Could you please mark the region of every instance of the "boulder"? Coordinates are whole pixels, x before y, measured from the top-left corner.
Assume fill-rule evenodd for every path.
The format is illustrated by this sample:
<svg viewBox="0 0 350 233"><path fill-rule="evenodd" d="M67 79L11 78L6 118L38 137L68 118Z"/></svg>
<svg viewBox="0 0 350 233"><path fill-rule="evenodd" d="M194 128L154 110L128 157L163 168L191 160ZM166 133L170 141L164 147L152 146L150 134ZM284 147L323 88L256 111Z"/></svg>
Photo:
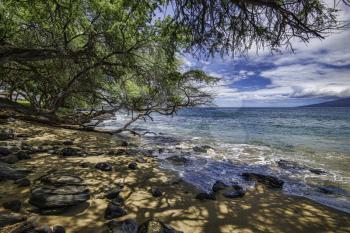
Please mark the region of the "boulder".
<svg viewBox="0 0 350 233"><path fill-rule="evenodd" d="M43 213L47 214L60 213L65 211L69 207L78 205L86 202L90 197L88 188L83 184L83 180L79 177L67 174L51 174L41 178L41 183L37 185L31 191L29 203L37 207L37 211Z"/></svg>
<svg viewBox="0 0 350 233"><path fill-rule="evenodd" d="M126 215L127 213L124 209L119 206L112 203L109 203L105 211L105 216L104 214L105 219L109 220L114 218L118 218Z"/></svg>
<svg viewBox="0 0 350 233"><path fill-rule="evenodd" d="M212 191L215 192L217 192L226 188L227 187L228 187L226 184L221 181L216 181L212 187Z"/></svg>
<svg viewBox="0 0 350 233"><path fill-rule="evenodd" d="M272 176L255 173L251 173L247 172L246 173L242 173L243 178L244 178L247 180L255 180L265 185L269 188L276 188L280 189L283 187L284 181Z"/></svg>
<svg viewBox="0 0 350 233"><path fill-rule="evenodd" d="M137 163L135 162L131 162L128 166L128 168L132 170L136 170L137 168Z"/></svg>
<svg viewBox="0 0 350 233"><path fill-rule="evenodd" d="M19 212L22 206L22 204L20 200L10 200L12 201L8 201L3 203L3 207L6 209L11 210L15 212Z"/></svg>
<svg viewBox="0 0 350 233"><path fill-rule="evenodd" d="M216 200L216 198L214 194L213 193L209 193L203 192L202 193L198 193L195 198L199 200Z"/></svg>
<svg viewBox="0 0 350 233"><path fill-rule="evenodd" d="M101 163L97 163L95 166L96 169L103 171L112 171L113 168L112 165L108 164L110 163L103 162L99 162Z"/></svg>
<svg viewBox="0 0 350 233"><path fill-rule="evenodd" d="M137 233L179 233L181 232L177 231L171 227L166 225L157 219L152 218L147 220L139 226Z"/></svg>

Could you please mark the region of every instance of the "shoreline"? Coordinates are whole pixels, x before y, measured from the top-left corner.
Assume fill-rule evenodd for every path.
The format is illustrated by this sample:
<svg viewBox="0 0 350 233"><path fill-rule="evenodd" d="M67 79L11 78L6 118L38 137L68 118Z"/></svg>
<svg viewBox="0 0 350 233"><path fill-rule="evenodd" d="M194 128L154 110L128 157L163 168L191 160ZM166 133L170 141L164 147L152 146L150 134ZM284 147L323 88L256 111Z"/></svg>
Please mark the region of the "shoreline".
<svg viewBox="0 0 350 233"><path fill-rule="evenodd" d="M76 131L17 121L0 125L3 128L12 128L16 134L22 134L20 141L36 146L52 148L79 147L87 156L71 156L65 157L49 154L50 150L32 154L31 159L18 161L15 165L20 168L25 168L33 170L27 177L32 183L48 171L56 168L56 171L72 173L80 176L90 191L90 198L85 206L80 206L60 215L50 216L34 214L26 211L32 207L27 201L30 195L30 188L17 187L12 181L0 181L0 189L4 190L0 196L0 203L16 198L23 202L21 214L35 218L38 224L51 226L58 225L64 226L67 232L103 232L108 221L104 219L104 214L108 201L104 197L105 192L116 184L123 183L124 187L119 195L125 199L123 207L128 214L115 220L120 221L133 218L140 224L149 218L154 217L177 230L185 232L293 232L350 232L350 214L320 204L302 197L288 196L279 191L271 190L262 185L257 185L255 189L246 193L244 197L233 199L224 198L219 192L216 196L217 200L200 201L194 198L200 191L190 184L186 183L180 179L175 172L166 170L160 168L156 158L135 155L133 150L125 150L124 142L116 137L101 133ZM95 163L106 162L113 166L113 171L101 171L95 168ZM149 190L156 187L163 193L163 197L153 197ZM137 164L137 169L133 170L127 167L134 160ZM74 140L73 145L67 146L62 143ZM20 140L15 139L7 141L14 144ZM1 207L0 212L6 211Z"/></svg>

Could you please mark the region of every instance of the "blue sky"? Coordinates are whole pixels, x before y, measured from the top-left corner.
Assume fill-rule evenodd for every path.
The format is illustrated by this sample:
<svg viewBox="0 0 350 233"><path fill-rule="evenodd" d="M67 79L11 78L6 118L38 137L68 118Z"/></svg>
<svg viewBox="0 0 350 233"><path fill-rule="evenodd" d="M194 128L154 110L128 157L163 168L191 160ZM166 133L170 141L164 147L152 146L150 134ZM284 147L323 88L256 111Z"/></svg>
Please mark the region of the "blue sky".
<svg viewBox="0 0 350 233"><path fill-rule="evenodd" d="M350 97L350 30L331 34L323 41L316 39L307 44L296 41L294 44L295 52L285 51L281 54L272 54L268 51L257 51L253 47L246 57L222 57L218 56L210 59L197 59L185 54L182 57L185 69L199 68L212 75L221 78L220 82L214 87L207 89L216 95L215 104L224 107L290 107L321 102L337 98ZM342 7L340 14L341 19L346 20L350 20L350 7ZM330 0L327 2L334 2Z"/></svg>

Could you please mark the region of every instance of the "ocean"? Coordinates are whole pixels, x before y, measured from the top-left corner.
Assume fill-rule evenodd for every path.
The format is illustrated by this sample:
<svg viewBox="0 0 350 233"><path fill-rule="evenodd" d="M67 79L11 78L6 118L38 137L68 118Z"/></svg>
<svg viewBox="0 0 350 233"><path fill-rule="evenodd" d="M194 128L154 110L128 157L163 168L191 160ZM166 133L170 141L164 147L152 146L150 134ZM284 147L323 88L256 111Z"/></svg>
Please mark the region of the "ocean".
<svg viewBox="0 0 350 233"><path fill-rule="evenodd" d="M186 181L205 191L209 193L215 181L220 180L228 184L238 184L247 189L253 188L254 184L243 179L241 175L244 172L252 172L275 176L284 181L283 192L288 195L302 196L328 206L350 213L350 108L195 108L181 110L173 117L158 115L153 115L153 121L139 121L130 127L145 135L141 139L140 143L147 150L153 150L163 168L175 171ZM119 115L105 122L100 127L107 129L117 128L128 117L124 115ZM181 163L168 158L174 156L184 158Z"/></svg>

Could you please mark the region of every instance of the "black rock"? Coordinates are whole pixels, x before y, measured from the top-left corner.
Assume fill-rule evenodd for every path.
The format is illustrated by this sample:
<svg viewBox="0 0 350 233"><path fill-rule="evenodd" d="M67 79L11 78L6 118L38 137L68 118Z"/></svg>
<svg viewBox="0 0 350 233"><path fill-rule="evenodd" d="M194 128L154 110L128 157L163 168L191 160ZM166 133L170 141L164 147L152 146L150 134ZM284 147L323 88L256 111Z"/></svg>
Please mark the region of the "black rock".
<svg viewBox="0 0 350 233"><path fill-rule="evenodd" d="M121 221L117 221L113 220L109 221L106 225L108 229L109 230L105 232L108 233L137 233L138 225L136 221L131 219L126 219L128 220Z"/></svg>
<svg viewBox="0 0 350 233"><path fill-rule="evenodd" d="M80 164L80 167L85 168L86 168L90 167L90 163L88 162L84 162Z"/></svg>
<svg viewBox="0 0 350 233"><path fill-rule="evenodd" d="M310 172L318 175L326 174L326 172L320 169L316 169L313 168L309 169Z"/></svg>
<svg viewBox="0 0 350 233"><path fill-rule="evenodd" d="M319 186L318 191L324 194L334 194L334 190L327 187L320 187Z"/></svg>
<svg viewBox="0 0 350 233"><path fill-rule="evenodd" d="M240 186L236 184L232 185L232 187L233 189L239 191L237 190L242 190L244 189Z"/></svg>
<svg viewBox="0 0 350 233"><path fill-rule="evenodd" d="M157 219L152 218L147 220L139 226L137 233L179 233L181 232L177 231L171 227L166 225Z"/></svg>
<svg viewBox="0 0 350 233"><path fill-rule="evenodd" d="M216 198L214 194L212 193L208 193L202 192L204 193L198 193L195 198L199 200L216 200Z"/></svg>
<svg viewBox="0 0 350 233"><path fill-rule="evenodd" d="M26 219L27 218L23 216L18 214L14 214L2 213L0 211L0 228L3 227L14 224L25 221Z"/></svg>
<svg viewBox="0 0 350 233"><path fill-rule="evenodd" d="M0 132L0 141L11 140L15 138L15 133L14 135L13 131L9 130L2 130L4 131Z"/></svg>
<svg viewBox="0 0 350 233"><path fill-rule="evenodd" d="M116 197L115 198L111 200L111 203L117 206L122 206L124 203L124 199L122 197L118 196Z"/></svg>
<svg viewBox="0 0 350 233"><path fill-rule="evenodd" d="M23 170L17 169L5 163L0 163L0 181L9 180L15 180L23 178L31 171L25 170Z"/></svg>
<svg viewBox="0 0 350 233"><path fill-rule="evenodd" d="M42 226L35 228L34 231L36 233L52 233L52 231L50 227L48 226Z"/></svg>
<svg viewBox="0 0 350 233"><path fill-rule="evenodd" d="M175 155L167 158L165 159L168 160L175 164L176 165L184 165L189 163L189 160L186 158L182 156Z"/></svg>
<svg viewBox="0 0 350 233"><path fill-rule="evenodd" d="M108 199L113 199L118 197L121 190L120 189L117 189L115 190L110 191L104 196Z"/></svg>
<svg viewBox="0 0 350 233"><path fill-rule="evenodd" d="M80 150L75 148L69 147L65 148L64 147L61 151L61 155L65 157L76 156L80 156L82 154Z"/></svg>
<svg viewBox="0 0 350 233"><path fill-rule="evenodd" d="M7 209L11 210L15 212L19 212L21 208L22 204L21 201L17 200L10 200L12 201L5 202L4 201L3 206L6 210Z"/></svg>
<svg viewBox="0 0 350 233"><path fill-rule="evenodd" d="M125 146L124 147L128 146L128 142L126 141L121 141L121 146Z"/></svg>
<svg viewBox="0 0 350 233"><path fill-rule="evenodd" d="M72 140L65 140L64 142L63 140L63 145L73 145L74 143L74 141Z"/></svg>
<svg viewBox="0 0 350 233"><path fill-rule="evenodd" d="M207 145L203 145L205 146L197 146L193 147L193 149L195 152L202 153L207 153L209 149L211 149L213 148Z"/></svg>
<svg viewBox="0 0 350 233"><path fill-rule="evenodd" d="M51 214L60 213L64 211L69 207L78 205L86 202L89 198L89 191L87 187L83 184L83 180L76 176L71 175L67 174L52 174L41 178L41 183L31 190L31 194L28 202L38 208L38 212L47 214Z"/></svg>
<svg viewBox="0 0 350 233"><path fill-rule="evenodd" d="M164 148L159 148L158 151L159 154L165 153L163 152L165 151Z"/></svg>
<svg viewBox="0 0 350 233"><path fill-rule="evenodd" d="M243 190L234 190L230 191L227 191L223 193L223 196L229 198L235 198L242 197L246 194L245 193Z"/></svg>
<svg viewBox="0 0 350 233"><path fill-rule="evenodd" d="M19 161L18 157L14 154L9 155L0 157L0 161L5 163L12 164L13 164Z"/></svg>
<svg viewBox="0 0 350 233"><path fill-rule="evenodd" d="M127 214L127 212L123 209L117 205L113 204L114 203L109 203L106 210L105 211L105 219L109 220L114 218L118 218L123 216Z"/></svg>
<svg viewBox="0 0 350 233"><path fill-rule="evenodd" d="M52 233L65 233L66 232L64 227L60 226L54 226L52 229Z"/></svg>
<svg viewBox="0 0 350 233"><path fill-rule="evenodd" d="M128 168L133 170L137 169L137 163L135 162L131 162L128 166Z"/></svg>
<svg viewBox="0 0 350 233"><path fill-rule="evenodd" d="M11 150L5 147L0 147L0 158L2 156L6 156L10 154L11 154Z"/></svg>
<svg viewBox="0 0 350 233"><path fill-rule="evenodd" d="M283 187L284 181L272 176L260 174L254 173L243 173L242 176L247 180L255 180L265 185L270 188L277 188L281 189Z"/></svg>
<svg viewBox="0 0 350 233"><path fill-rule="evenodd" d="M163 194L160 190L159 188L153 188L150 190L153 197L161 197Z"/></svg>
<svg viewBox="0 0 350 233"><path fill-rule="evenodd" d="M19 179L14 182L14 183L18 185L18 187L26 187L30 186L31 183L29 179L25 178L21 179Z"/></svg>
<svg viewBox="0 0 350 233"><path fill-rule="evenodd" d="M285 160L279 160L277 163L279 167L281 167L283 169L302 169L305 168L297 163L297 162Z"/></svg>
<svg viewBox="0 0 350 233"><path fill-rule="evenodd" d="M217 192L226 188L227 187L228 187L226 184L221 181L216 181L212 187L212 191L215 192Z"/></svg>
<svg viewBox="0 0 350 233"><path fill-rule="evenodd" d="M24 160L31 159L31 156L25 151L22 150L17 152L16 153L15 155L17 156L18 160Z"/></svg>
<svg viewBox="0 0 350 233"><path fill-rule="evenodd" d="M112 165L108 164L110 163L103 162L99 162L101 163L97 163L95 166L95 168L100 170L103 171L112 171L113 168Z"/></svg>

